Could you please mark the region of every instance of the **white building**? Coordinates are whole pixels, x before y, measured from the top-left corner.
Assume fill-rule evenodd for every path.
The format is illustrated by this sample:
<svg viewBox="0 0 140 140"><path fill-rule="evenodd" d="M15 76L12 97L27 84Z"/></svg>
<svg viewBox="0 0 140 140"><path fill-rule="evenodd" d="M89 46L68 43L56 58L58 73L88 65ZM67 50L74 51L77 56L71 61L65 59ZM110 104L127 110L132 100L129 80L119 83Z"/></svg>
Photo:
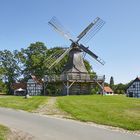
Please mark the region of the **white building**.
<svg viewBox="0 0 140 140"><path fill-rule="evenodd" d="M104 95L114 95L114 92L109 86L105 86L104 89Z"/></svg>
<svg viewBox="0 0 140 140"><path fill-rule="evenodd" d="M28 80L27 85L27 91L28 95L33 96L37 95L41 95L41 93L43 88L42 83L34 76L30 76L32 77Z"/></svg>
<svg viewBox="0 0 140 140"><path fill-rule="evenodd" d="M126 90L126 96L131 97L136 97L140 98L140 77L137 77L135 80L130 83Z"/></svg>

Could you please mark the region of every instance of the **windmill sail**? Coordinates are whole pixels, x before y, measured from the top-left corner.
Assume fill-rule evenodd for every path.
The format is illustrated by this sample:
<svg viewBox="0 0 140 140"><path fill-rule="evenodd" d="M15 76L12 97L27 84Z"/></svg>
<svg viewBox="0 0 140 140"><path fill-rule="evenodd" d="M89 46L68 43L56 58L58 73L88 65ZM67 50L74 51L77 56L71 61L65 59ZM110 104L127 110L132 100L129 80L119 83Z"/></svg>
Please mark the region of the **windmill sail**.
<svg viewBox="0 0 140 140"><path fill-rule="evenodd" d="M45 61L47 67L48 67L58 58L63 54L65 50L63 49L59 49L55 50L51 55L49 55ZM50 51L50 53L51 53L51 52Z"/></svg>
<svg viewBox="0 0 140 140"><path fill-rule="evenodd" d="M50 69L58 63L69 53L71 49L74 50L76 50L78 48L83 51L87 53L97 61L103 65L106 63L95 54L86 47L83 45L78 43L78 41L82 41L86 42L90 40L101 28L104 24L105 22L101 19L98 17L85 28L77 37L77 41L73 41L71 34L67 31L65 29L56 18L57 17L54 17L47 23L51 26L60 34L64 37L71 41L72 43L70 47L65 52L57 53L49 57L48 61L47 62L48 68ZM75 55L77 54L76 52ZM76 58L75 56L74 59Z"/></svg>
<svg viewBox="0 0 140 140"><path fill-rule="evenodd" d="M72 48L71 47L67 49L66 48L65 52L64 52L60 55L54 58L51 59L55 60L53 62L49 61L51 62L49 66L47 67L50 69L60 62L69 52Z"/></svg>
<svg viewBox="0 0 140 140"><path fill-rule="evenodd" d="M103 65L105 64L105 62L95 54L86 47L84 45L80 44L79 47L80 48L85 52L87 53L97 61Z"/></svg>
<svg viewBox="0 0 140 140"><path fill-rule="evenodd" d="M63 27L65 26L62 26L62 25L58 20L56 17L54 17L47 23L54 28L54 30L60 34L65 38L71 41L72 41L72 34L71 36L70 32L66 31L67 30Z"/></svg>
<svg viewBox="0 0 140 140"><path fill-rule="evenodd" d="M98 17L94 20L94 21L87 26L77 37L78 38L77 42L81 40L83 40L85 42L89 41L102 27L105 23L103 20Z"/></svg>

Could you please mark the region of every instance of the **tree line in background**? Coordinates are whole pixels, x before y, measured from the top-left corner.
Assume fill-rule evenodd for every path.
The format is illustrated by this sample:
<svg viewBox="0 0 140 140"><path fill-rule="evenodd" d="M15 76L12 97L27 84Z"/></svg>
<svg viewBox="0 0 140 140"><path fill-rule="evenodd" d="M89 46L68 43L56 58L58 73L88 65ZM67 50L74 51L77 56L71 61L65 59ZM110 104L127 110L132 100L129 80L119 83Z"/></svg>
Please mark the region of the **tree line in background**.
<svg viewBox="0 0 140 140"><path fill-rule="evenodd" d="M124 94L127 87L128 87L129 83L125 84L120 83L118 84L114 84L114 80L113 76L111 76L109 85L108 83L105 83L106 85L111 87L111 88L114 92L116 94Z"/></svg>
<svg viewBox="0 0 140 140"><path fill-rule="evenodd" d="M13 51L5 50L0 51L0 92L4 92L10 94L11 92L11 85L16 82L26 82L30 75L34 75L40 78L41 79L46 75L55 74L59 74L63 71L63 67L66 63L68 58L67 56L50 71L48 68L47 63L48 57L50 56L57 51L61 51L64 50L60 47L56 47L48 49L43 42L37 42L35 43L30 44L30 46L24 49L23 48L19 51L17 50ZM87 60L84 60L85 65L89 73L93 73L95 72L92 72L92 68L91 66Z"/></svg>
<svg viewBox="0 0 140 140"><path fill-rule="evenodd" d="M125 92L128 86L132 81L126 84L121 83L117 84L114 84L114 79L112 75L110 78L110 82L109 83L105 82L104 86L109 86L114 92L114 94L125 94ZM95 87L95 88L91 90L91 94L95 94L100 93L100 89L98 85L96 86Z"/></svg>

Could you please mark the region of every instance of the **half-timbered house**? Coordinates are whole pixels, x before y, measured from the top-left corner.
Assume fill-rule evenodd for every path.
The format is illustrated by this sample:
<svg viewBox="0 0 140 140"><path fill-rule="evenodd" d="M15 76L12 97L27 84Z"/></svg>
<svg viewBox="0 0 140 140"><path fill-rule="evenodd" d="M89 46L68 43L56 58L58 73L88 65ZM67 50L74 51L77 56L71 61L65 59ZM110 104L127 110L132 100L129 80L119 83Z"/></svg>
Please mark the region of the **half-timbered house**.
<svg viewBox="0 0 140 140"><path fill-rule="evenodd" d="M31 96L40 95L41 95L42 89L43 91L43 86L41 80L38 80L36 77L36 76L31 75L30 78L27 83L27 94Z"/></svg>
<svg viewBox="0 0 140 140"><path fill-rule="evenodd" d="M131 97L136 97L140 98L140 77L137 77L136 79L131 82L128 86L126 90L126 96Z"/></svg>

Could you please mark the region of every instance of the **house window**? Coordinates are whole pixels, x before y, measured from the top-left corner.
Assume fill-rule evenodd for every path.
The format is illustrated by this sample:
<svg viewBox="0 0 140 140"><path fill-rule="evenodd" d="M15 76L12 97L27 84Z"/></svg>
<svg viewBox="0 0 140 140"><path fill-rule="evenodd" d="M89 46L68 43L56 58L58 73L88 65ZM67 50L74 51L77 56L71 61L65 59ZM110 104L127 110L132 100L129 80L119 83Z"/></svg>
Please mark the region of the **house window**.
<svg viewBox="0 0 140 140"><path fill-rule="evenodd" d="M133 85L133 89L134 88L137 86Z"/></svg>

